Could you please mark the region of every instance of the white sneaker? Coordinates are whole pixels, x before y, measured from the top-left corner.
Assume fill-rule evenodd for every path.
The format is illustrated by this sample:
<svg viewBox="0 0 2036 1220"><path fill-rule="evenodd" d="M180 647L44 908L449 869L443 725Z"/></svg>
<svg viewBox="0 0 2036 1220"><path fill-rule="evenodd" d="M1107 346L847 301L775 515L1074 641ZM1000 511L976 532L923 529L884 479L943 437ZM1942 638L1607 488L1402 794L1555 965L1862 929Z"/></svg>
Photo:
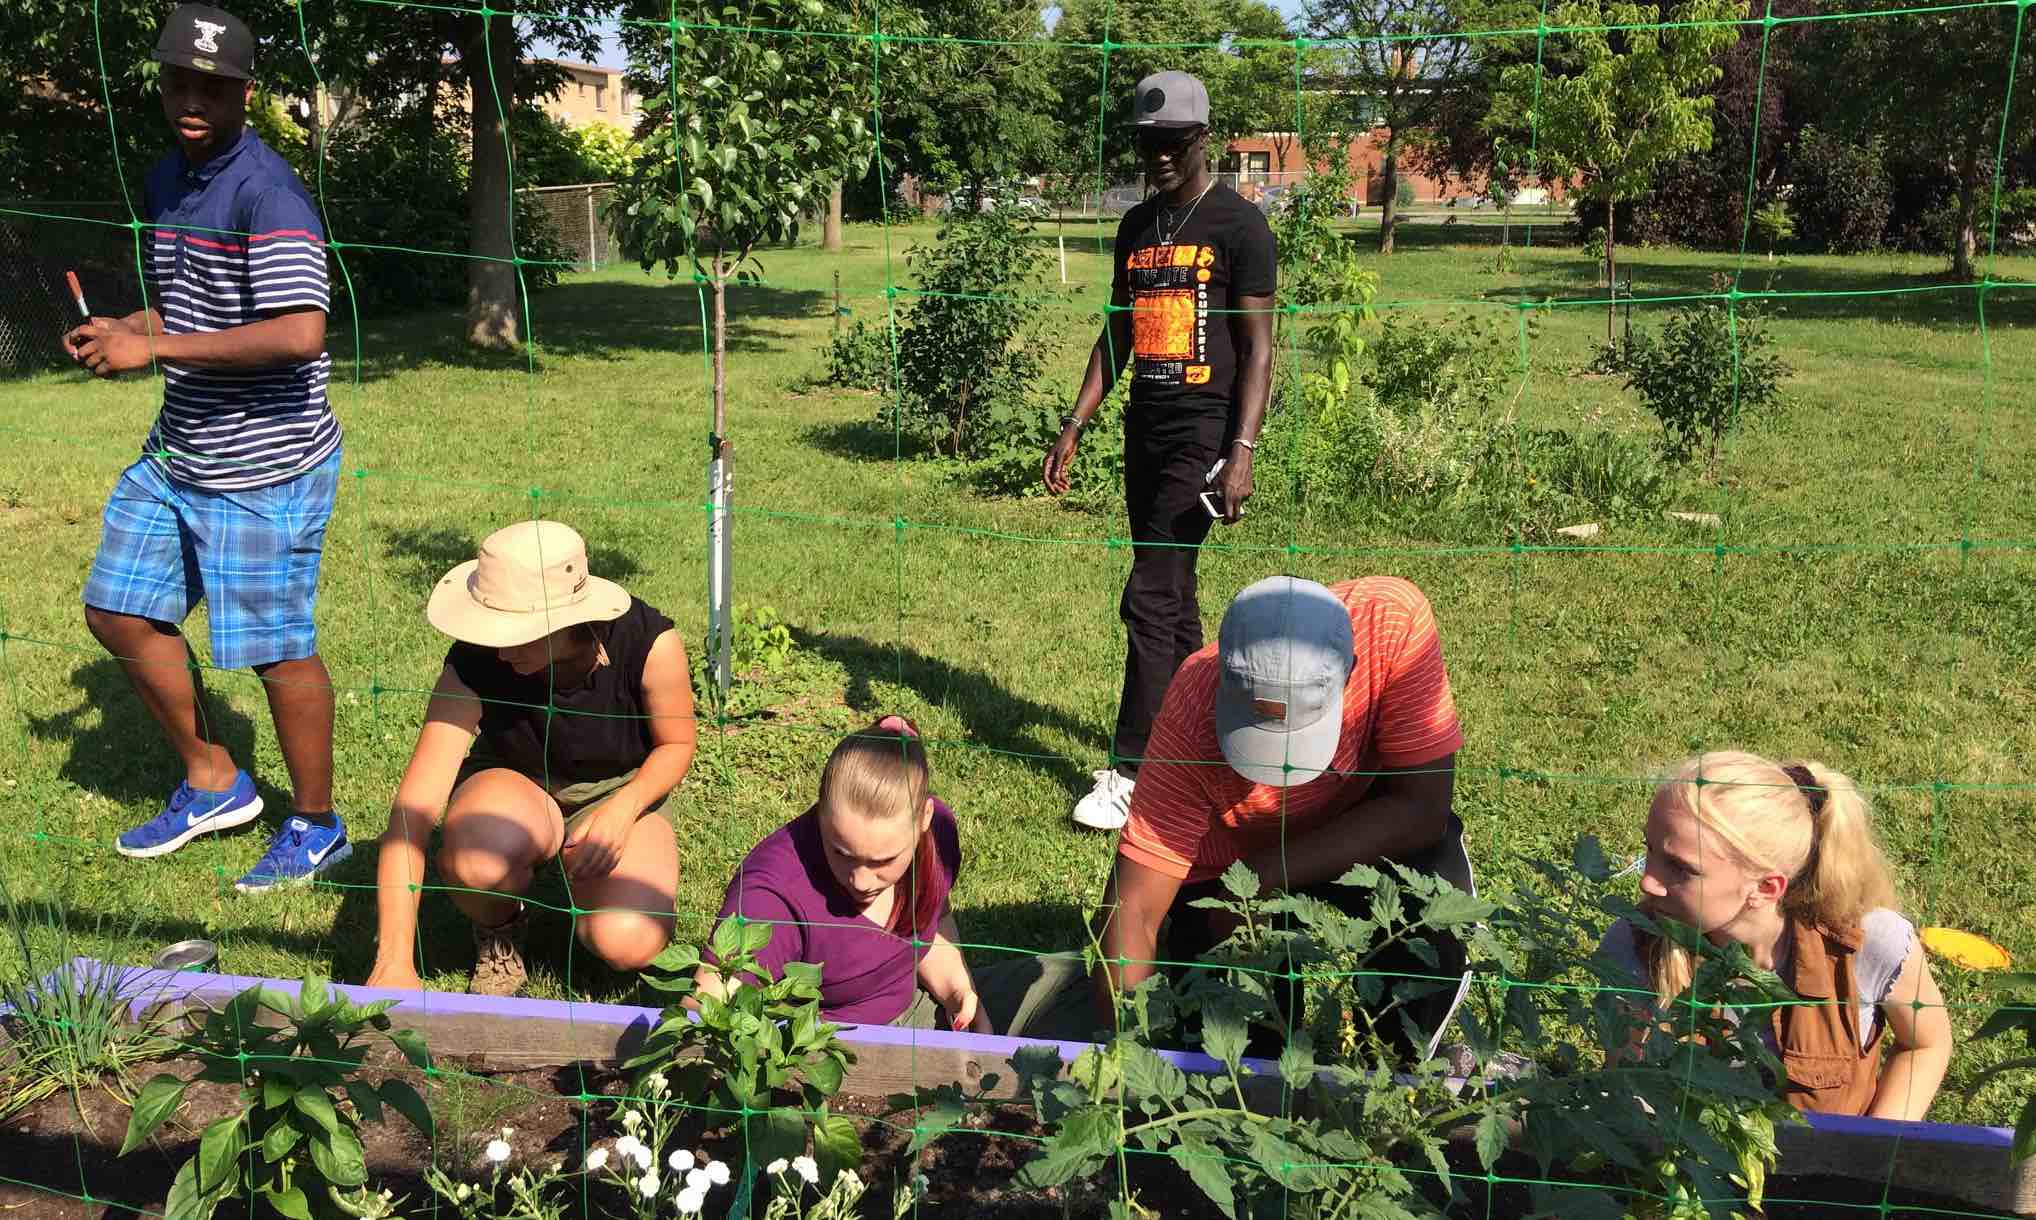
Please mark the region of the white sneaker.
<svg viewBox="0 0 2036 1220"><path fill-rule="evenodd" d="M1078 825L1102 831L1118 831L1125 825L1135 782L1112 768L1093 772L1095 786L1075 804L1072 814L1073 821Z"/></svg>

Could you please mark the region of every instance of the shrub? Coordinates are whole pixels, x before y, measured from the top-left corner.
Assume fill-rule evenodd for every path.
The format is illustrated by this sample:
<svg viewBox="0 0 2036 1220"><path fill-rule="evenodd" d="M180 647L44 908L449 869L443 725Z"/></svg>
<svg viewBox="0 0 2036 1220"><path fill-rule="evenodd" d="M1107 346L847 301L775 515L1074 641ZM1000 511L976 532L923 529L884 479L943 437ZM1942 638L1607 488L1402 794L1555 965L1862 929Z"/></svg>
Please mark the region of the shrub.
<svg viewBox="0 0 2036 1220"><path fill-rule="evenodd" d="M1790 371L1775 351L1766 313L1755 304L1739 308L1736 322L1725 308L1706 300L1678 309L1670 316L1658 336L1642 331L1636 334L1626 357L1627 383L1665 427L1663 450L1672 461L1687 461L1701 449L1706 455L1706 472L1714 472L1723 435L1731 427L1768 411L1779 401L1781 384Z"/></svg>
<svg viewBox="0 0 2036 1220"><path fill-rule="evenodd" d="M351 245L375 245L434 252L423 257L357 249L335 253L330 277L336 309L343 294L363 316L378 316L464 303L468 260L435 256L436 252L466 252L470 241L467 184L470 162L463 128L434 127L424 135L414 115L399 113L369 115L333 133L327 148L325 187L331 236ZM534 292L555 285L575 254L563 244L543 207L529 194L516 195L514 220L517 253L529 262L521 269L524 286ZM315 188L315 172L304 177ZM337 260L344 253L344 273Z"/></svg>
<svg viewBox="0 0 2036 1220"><path fill-rule="evenodd" d="M1797 235L1814 250L1855 254L1880 247L1894 204L1893 186L1877 141L1857 145L1808 127L1799 138L1792 163L1789 205L1795 217Z"/></svg>
<svg viewBox="0 0 2036 1220"><path fill-rule="evenodd" d="M519 105L510 118L515 184L518 188L565 185L612 180L616 175L615 169L597 159L582 131L529 104ZM626 153L620 169L626 173Z"/></svg>
<svg viewBox="0 0 2036 1220"><path fill-rule="evenodd" d="M1044 267L1031 240L1033 224L1017 211L1000 207L989 211L956 215L943 224L934 243L907 252L919 288L900 322L898 337L898 393L886 409L885 424L895 410L901 428L954 457L981 455L999 436L1028 428L1046 393L1043 384L1052 342L1037 325Z"/></svg>
<svg viewBox="0 0 2036 1220"><path fill-rule="evenodd" d="M1283 305L1360 304L1353 277L1363 275L1358 248L1331 223L1343 215L1350 186L1349 176L1341 172L1314 172L1289 189L1271 223L1278 253L1278 296ZM1320 315L1304 315L1312 321L1320 321Z"/></svg>
<svg viewBox="0 0 2036 1220"><path fill-rule="evenodd" d="M830 340L827 356L826 384L875 392L885 390L891 385L892 357L887 326L872 324L865 320L857 320L846 330L835 333Z"/></svg>
<svg viewBox="0 0 2036 1220"><path fill-rule="evenodd" d="M1452 495L1469 485L1485 443L1488 415L1515 374L1511 341L1499 323L1467 315L1449 315L1439 321L1397 317L1388 319L1358 360L1350 350L1324 352L1327 371L1305 377L1303 418L1282 420L1279 454L1291 463L1291 476L1304 507L1367 500L1390 503ZM1318 345L1338 342L1325 326L1314 337Z"/></svg>
<svg viewBox="0 0 2036 1220"><path fill-rule="evenodd" d="M1058 400L1042 395L1010 411L1008 421L987 437L967 471L977 487L987 493L1023 496L1045 494L1041 477L1043 457L1065 423ZM1061 501L1071 507L1089 511L1112 511L1122 507L1124 494L1123 421L1126 381L1120 380L1084 431L1070 475L1070 488Z"/></svg>

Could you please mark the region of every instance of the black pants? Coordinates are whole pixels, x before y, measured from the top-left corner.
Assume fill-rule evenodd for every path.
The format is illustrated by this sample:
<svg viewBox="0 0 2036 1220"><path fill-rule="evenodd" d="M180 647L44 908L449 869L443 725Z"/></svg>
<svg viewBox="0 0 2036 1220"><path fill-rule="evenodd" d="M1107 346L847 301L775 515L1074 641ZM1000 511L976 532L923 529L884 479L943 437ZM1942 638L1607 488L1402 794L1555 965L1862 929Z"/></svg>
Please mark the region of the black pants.
<svg viewBox="0 0 2036 1220"><path fill-rule="evenodd" d="M1210 486L1203 481L1220 454L1228 422L1227 414L1205 413L1155 424L1128 417L1124 442L1126 498L1133 549L1132 567L1119 606L1127 634L1127 657L1112 751L1120 771L1131 775L1147 752L1150 731L1168 685L1180 663L1204 645L1195 576L1199 549L1214 522L1198 498Z"/></svg>
<svg viewBox="0 0 2036 1220"><path fill-rule="evenodd" d="M1190 905L1196 899L1229 897L1218 880L1183 885L1169 911L1168 920L1160 942L1160 959L1170 962L1194 962L1221 940L1209 926L1213 912ZM1397 973L1424 979L1460 976L1468 966L1467 947L1456 937L1431 934L1427 939L1437 953L1438 965L1432 968L1405 947L1395 946L1372 956L1363 969L1386 975L1386 1000L1388 1004ZM1470 879L1463 851L1460 823L1452 816L1450 830L1436 847L1402 860L1410 869L1442 876L1463 888ZM1459 987L1453 982L1402 1006L1424 1035L1432 1035L1451 1018ZM1371 890L1327 883L1298 890L1359 918L1371 917ZM1294 1004L1303 986L1296 980L1272 988L1282 1021L1298 1017ZM1255 1029L1246 1053L1272 1058L1280 1054L1280 1042ZM1407 1046L1411 1060L1426 1048ZM1185 967L1170 967L1174 972L1184 972Z"/></svg>

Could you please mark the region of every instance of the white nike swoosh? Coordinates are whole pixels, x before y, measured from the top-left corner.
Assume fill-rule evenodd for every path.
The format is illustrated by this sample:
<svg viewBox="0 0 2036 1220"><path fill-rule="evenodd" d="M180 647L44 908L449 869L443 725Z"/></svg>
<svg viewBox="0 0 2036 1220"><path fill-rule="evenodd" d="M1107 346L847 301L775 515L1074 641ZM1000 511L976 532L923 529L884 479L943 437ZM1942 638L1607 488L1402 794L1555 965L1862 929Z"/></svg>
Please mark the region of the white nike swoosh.
<svg viewBox="0 0 2036 1220"><path fill-rule="evenodd" d="M324 849L314 853L310 853L308 857L309 863L315 867L327 856L340 840L336 838L326 845Z"/></svg>
<svg viewBox="0 0 2036 1220"><path fill-rule="evenodd" d="M187 814L187 826L194 827L221 812L226 807L222 805L201 813L193 813Z"/></svg>

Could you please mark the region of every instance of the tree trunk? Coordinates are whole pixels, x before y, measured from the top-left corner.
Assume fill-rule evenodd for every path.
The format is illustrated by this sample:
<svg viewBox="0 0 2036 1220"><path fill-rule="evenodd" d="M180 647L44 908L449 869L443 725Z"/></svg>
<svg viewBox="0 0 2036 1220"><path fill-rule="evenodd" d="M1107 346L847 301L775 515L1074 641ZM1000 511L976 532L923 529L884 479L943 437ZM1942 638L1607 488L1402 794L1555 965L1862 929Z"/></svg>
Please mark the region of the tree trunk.
<svg viewBox="0 0 2036 1220"><path fill-rule="evenodd" d="M472 85L472 160L469 191L469 250L475 257L468 262L467 339L471 345L486 349L512 349L520 339L518 284L512 239L513 200L510 161L505 139L504 116L513 110L516 39L508 15L472 16L464 20L470 37L462 43Z"/></svg>
<svg viewBox="0 0 2036 1220"><path fill-rule="evenodd" d="M1607 318L1607 343L1613 342L1616 334L1617 296L1615 221L1615 200L1607 199L1606 205L1605 248L1605 262L1607 281L1610 288L1610 301Z"/></svg>
<svg viewBox="0 0 2036 1220"><path fill-rule="evenodd" d="M1974 260L1978 248L1977 219L1983 184L1976 159L1959 166L1956 222L1952 240L1952 275L1961 282L1974 279Z"/></svg>
<svg viewBox="0 0 2036 1220"><path fill-rule="evenodd" d="M843 220L843 184L837 181L831 189L828 200L821 245L821 251L828 253L837 253L843 250L842 224Z"/></svg>
<svg viewBox="0 0 2036 1220"><path fill-rule="evenodd" d="M1394 233L1397 217L1397 133L1393 132L1388 135L1382 165L1383 189L1379 254L1389 255L1394 252Z"/></svg>
<svg viewBox="0 0 2036 1220"><path fill-rule="evenodd" d="M728 273L728 265L724 255L717 250L713 262L712 289L712 314L713 336L712 363L712 405L713 433L718 442L725 437L726 278Z"/></svg>

